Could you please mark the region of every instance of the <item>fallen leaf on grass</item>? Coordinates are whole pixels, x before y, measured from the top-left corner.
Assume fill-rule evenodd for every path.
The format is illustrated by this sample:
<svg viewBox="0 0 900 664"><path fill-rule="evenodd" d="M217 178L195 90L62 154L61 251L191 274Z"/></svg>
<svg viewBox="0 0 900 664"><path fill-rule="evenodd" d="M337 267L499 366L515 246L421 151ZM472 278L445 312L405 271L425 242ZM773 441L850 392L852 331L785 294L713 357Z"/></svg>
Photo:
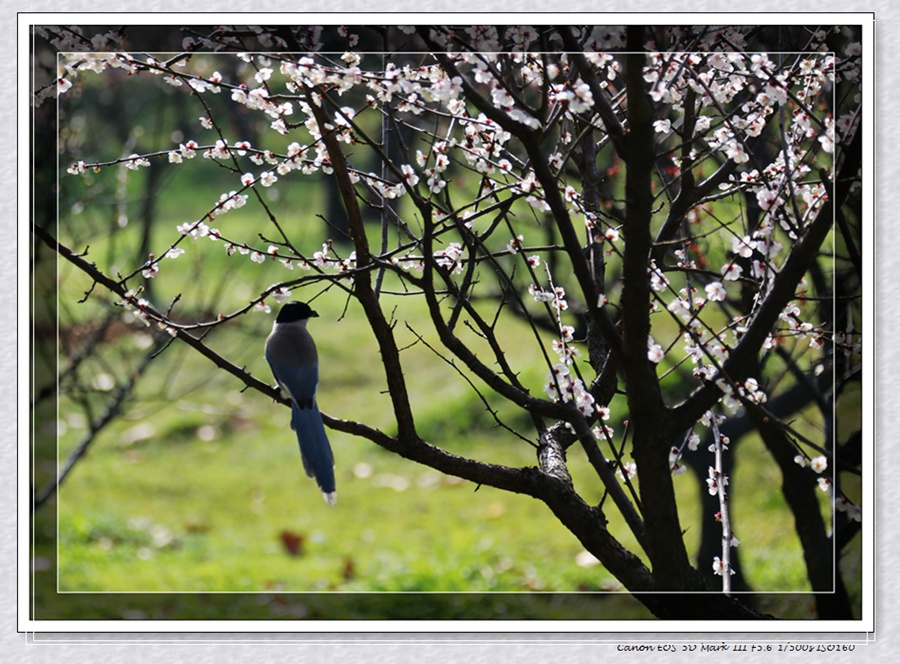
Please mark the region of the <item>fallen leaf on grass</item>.
<svg viewBox="0 0 900 664"><path fill-rule="evenodd" d="M280 533L280 539L288 554L292 556L298 556L304 554L304 546L305 536L301 534L286 530L285 530Z"/></svg>

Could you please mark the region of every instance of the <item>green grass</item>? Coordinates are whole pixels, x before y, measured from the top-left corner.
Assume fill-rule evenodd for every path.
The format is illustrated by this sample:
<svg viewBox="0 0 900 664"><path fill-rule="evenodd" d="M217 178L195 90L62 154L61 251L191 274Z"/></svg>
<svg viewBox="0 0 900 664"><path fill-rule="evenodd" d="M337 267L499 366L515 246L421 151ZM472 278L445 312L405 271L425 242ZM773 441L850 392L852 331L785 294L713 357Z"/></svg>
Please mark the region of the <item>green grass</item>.
<svg viewBox="0 0 900 664"><path fill-rule="evenodd" d="M102 434L62 488L59 498L59 588L64 591L379 591L567 591L616 587L602 567L581 567L575 563L582 547L538 501L449 478L385 452L368 442L335 432L330 433L337 461L338 505L329 509L312 481L304 477L286 409L253 392L241 392L233 379L213 369L205 359L174 346L159 358L142 383L142 396L124 418ZM534 465L533 449L490 427L490 418L463 382L420 344L403 353L420 427L433 435L432 441L459 452L515 466ZM378 364L364 327L351 318L337 323L335 304L323 298L317 328L324 369L320 395L323 410L338 417L352 417L389 430L392 424ZM736 479L749 502L734 505L744 542L745 572L759 589L801 588L803 570L785 506L767 489L778 478L746 475L744 468L771 468L750 440L741 444ZM689 547L699 535L698 488L691 476L676 476ZM602 496L582 455L573 448L570 458L572 474L589 502ZM265 376L260 336L244 358L258 375ZM249 345L248 334L223 331L217 341L222 348ZM610 513L612 530L629 546L634 545L616 514ZM286 531L303 541L298 555L292 555L281 539ZM60 452L65 456L79 435L74 427L62 436ZM324 331L332 326L349 335L349 345ZM185 380L196 388L169 402L164 397L181 392ZM468 414L469 425L451 424L462 411Z"/></svg>
<svg viewBox="0 0 900 664"><path fill-rule="evenodd" d="M576 561L583 548L538 501L449 478L391 454L366 441L331 431L337 464L338 505L328 508L314 483L304 476L287 409L254 392L241 392L238 382L189 349L175 343L153 362L123 418L104 431L64 485L59 496L58 589L70 593L215 592L288 593L349 592L577 592L619 588L602 566L582 567ZM457 453L512 466L535 466L533 448L499 429L467 382L401 325L395 327L418 428L426 439ZM750 438L737 445L734 509L745 575L758 590L805 590L802 558L790 516L777 489L780 479L758 442ZM394 426L378 351L358 307L330 293L314 302L322 317L312 323L322 366L320 402L323 412L393 431ZM272 316L253 313L209 337L210 345L267 382L271 381L261 350ZM534 358L536 343L524 328L508 322L503 339L510 339L508 359L526 384L539 392L544 370ZM688 551L697 550L700 526L698 482L687 473L674 478ZM579 449L571 449L569 462L576 485L589 502L599 502L603 492ZM125 335L106 348L104 369L121 376L118 361L133 361L144 345L139 336ZM412 298L396 298L396 316L433 341L425 308ZM59 442L63 459L84 432L70 401L63 400L60 418L69 423ZM618 514L609 509L610 529L629 549L640 551ZM505 421L528 434L528 421L490 394ZM648 615L633 600L622 599L614 615L640 617ZM279 605L262 604L230 609L244 615L271 615ZM437 613L488 611L487 606L441 607ZM284 534L302 543L293 554L284 543ZM160 604L143 608L144 613L165 612ZM391 611L390 606L377 604L379 615Z"/></svg>
<svg viewBox="0 0 900 664"><path fill-rule="evenodd" d="M231 393L232 413L220 406L203 415L201 394L157 412L148 422L124 421L100 439L60 492L61 588L73 590L220 590L280 588L303 590L343 587L365 588L368 583L389 590L395 570L404 571L396 589L521 589L524 582L555 589L569 585L554 571L532 574L533 560L564 554L572 563L580 548L542 506L529 499L501 494L448 478L395 457L369 444L335 432L331 435L338 463L339 504L329 510L312 481L304 478L286 409L255 395ZM340 379L338 385L323 384L322 405L327 412L366 419L367 412L342 412L356 400L365 402L366 385L357 385L355 396ZM528 446L494 441L488 433L455 446L500 448L507 463L533 465ZM288 556L280 540L281 531L291 531L304 538L303 556ZM342 394L340 400L328 395L329 386ZM126 442L153 430L151 438ZM445 413L454 411L453 400L447 400ZM342 578L348 565L355 570L349 578ZM249 559L261 563L248 566L240 562Z"/></svg>
<svg viewBox="0 0 900 664"><path fill-rule="evenodd" d="M254 392L240 393L234 380L213 368L206 360L175 345L158 358L141 385L140 396L124 418L102 433L59 494L59 588L64 591L371 591L567 591L615 585L603 568L580 568L574 561L583 548L542 505L531 499L476 486L401 459L363 441L332 431L331 437L337 459L338 505L328 509L314 483L304 477L287 409ZM516 466L535 465L532 448L497 431L466 383L421 343L404 351L407 375L421 430L453 450ZM338 323L342 303L322 298L316 305L323 316L315 322L323 368L320 399L323 410L337 417L357 419L391 431L392 421L376 351L354 308ZM264 332L236 329L217 334L213 342L227 354L239 348L236 360L268 380L261 354ZM70 414L71 425L62 436L60 452L65 457L84 431ZM291 555L281 539L286 531L303 540L300 555ZM136 350L133 338L120 341L123 353Z"/></svg>

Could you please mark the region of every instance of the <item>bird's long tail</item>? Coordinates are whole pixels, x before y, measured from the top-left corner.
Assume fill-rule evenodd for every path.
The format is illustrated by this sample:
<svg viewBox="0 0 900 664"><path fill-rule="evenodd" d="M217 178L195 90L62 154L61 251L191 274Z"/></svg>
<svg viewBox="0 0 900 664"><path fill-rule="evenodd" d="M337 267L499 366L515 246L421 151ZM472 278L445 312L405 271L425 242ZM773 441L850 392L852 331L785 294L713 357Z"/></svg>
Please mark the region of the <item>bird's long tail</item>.
<svg viewBox="0 0 900 664"><path fill-rule="evenodd" d="M301 408L294 403L292 409L292 420L291 424L297 435L303 464L307 476L315 479L329 505L333 505L336 500L336 496L333 454L326 434L320 413L314 402L311 407Z"/></svg>

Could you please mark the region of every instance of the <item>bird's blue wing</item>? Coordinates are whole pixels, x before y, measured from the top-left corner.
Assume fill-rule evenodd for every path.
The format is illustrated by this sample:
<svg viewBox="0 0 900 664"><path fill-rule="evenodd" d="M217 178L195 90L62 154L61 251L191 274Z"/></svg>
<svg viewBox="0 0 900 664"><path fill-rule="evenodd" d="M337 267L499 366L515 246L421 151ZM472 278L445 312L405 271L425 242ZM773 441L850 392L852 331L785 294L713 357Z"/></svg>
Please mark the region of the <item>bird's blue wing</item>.
<svg viewBox="0 0 900 664"><path fill-rule="evenodd" d="M278 383L290 395L292 402L292 411L291 426L297 436L304 468L309 477L314 477L329 503L333 503L335 494L334 459L315 398L318 376L318 365L308 365L290 366L280 365L267 355L267 359Z"/></svg>
<svg viewBox="0 0 900 664"><path fill-rule="evenodd" d="M295 365L281 365L267 354L266 357L274 375L281 388L301 407L308 407L314 402L318 381L318 368L317 364Z"/></svg>

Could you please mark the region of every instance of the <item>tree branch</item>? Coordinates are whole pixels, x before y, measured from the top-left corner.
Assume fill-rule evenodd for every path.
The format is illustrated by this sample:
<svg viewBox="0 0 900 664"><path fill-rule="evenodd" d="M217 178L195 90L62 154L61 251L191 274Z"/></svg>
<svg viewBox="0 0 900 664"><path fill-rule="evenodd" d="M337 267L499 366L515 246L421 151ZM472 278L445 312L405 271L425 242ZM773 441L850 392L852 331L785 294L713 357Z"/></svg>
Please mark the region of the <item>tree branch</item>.
<svg viewBox="0 0 900 664"><path fill-rule="evenodd" d="M589 86L594 103L594 107L599 115L608 134L618 154L623 157L626 150L626 130L608 101L606 92L600 86L595 71L588 62L583 52L583 48L578 43L569 27L557 27L556 30L561 37L569 58L573 60L580 76Z"/></svg>
<svg viewBox="0 0 900 664"><path fill-rule="evenodd" d="M629 26L627 34L629 53L624 56L624 74L628 107L629 131L625 155L626 169L625 193L626 197L625 244L623 259L622 323L623 327L623 346L621 360L631 421L634 431L633 452L637 467L645 525L646 546L659 587L670 590L687 589L697 582L688 558L682 535L668 457L671 437L682 432L668 427L668 411L664 405L654 364L648 358L651 291L648 274L651 246L650 224L652 215L651 181L654 158L653 116L643 78L643 32L639 27Z"/></svg>
<svg viewBox="0 0 900 664"><path fill-rule="evenodd" d="M372 286L370 272L364 271L354 281L354 294L362 306L376 338L381 354L390 395L398 428L398 438L408 445L415 445L418 440L399 353L392 327L387 321L381 308L378 296ZM310 98L309 104L322 134L322 139L327 149L338 187L347 215L357 256L357 263L364 267L374 263L369 246L361 213L346 158L334 132L328 129L329 120L323 108Z"/></svg>
<svg viewBox="0 0 900 664"><path fill-rule="evenodd" d="M175 337L193 348L220 368L236 377L243 383L282 403L287 403L275 388L257 379L244 369L233 364L212 350L199 339L183 329L171 327ZM59 243L47 230L40 226L32 225L32 231L49 247L108 290L124 299L126 295L126 290L123 284L110 278L98 269L95 264L88 262L67 247ZM148 304L142 307L141 311L160 323L167 324L167 317Z"/></svg>
<svg viewBox="0 0 900 664"><path fill-rule="evenodd" d="M836 179L844 185L837 189L836 196L828 200L821 208L815 219L808 224L803 235L794 245L780 272L775 277L770 292L760 306L747 330L722 365L721 373L731 381L740 382L748 376L765 341L783 309L795 296L797 286L817 256L820 248L832 227L836 208L842 206L849 192L848 175L857 173L861 159L861 132L857 132L845 155L844 162ZM714 380L708 382L683 403L675 409L672 427L677 430L684 430L703 415L722 395Z"/></svg>

